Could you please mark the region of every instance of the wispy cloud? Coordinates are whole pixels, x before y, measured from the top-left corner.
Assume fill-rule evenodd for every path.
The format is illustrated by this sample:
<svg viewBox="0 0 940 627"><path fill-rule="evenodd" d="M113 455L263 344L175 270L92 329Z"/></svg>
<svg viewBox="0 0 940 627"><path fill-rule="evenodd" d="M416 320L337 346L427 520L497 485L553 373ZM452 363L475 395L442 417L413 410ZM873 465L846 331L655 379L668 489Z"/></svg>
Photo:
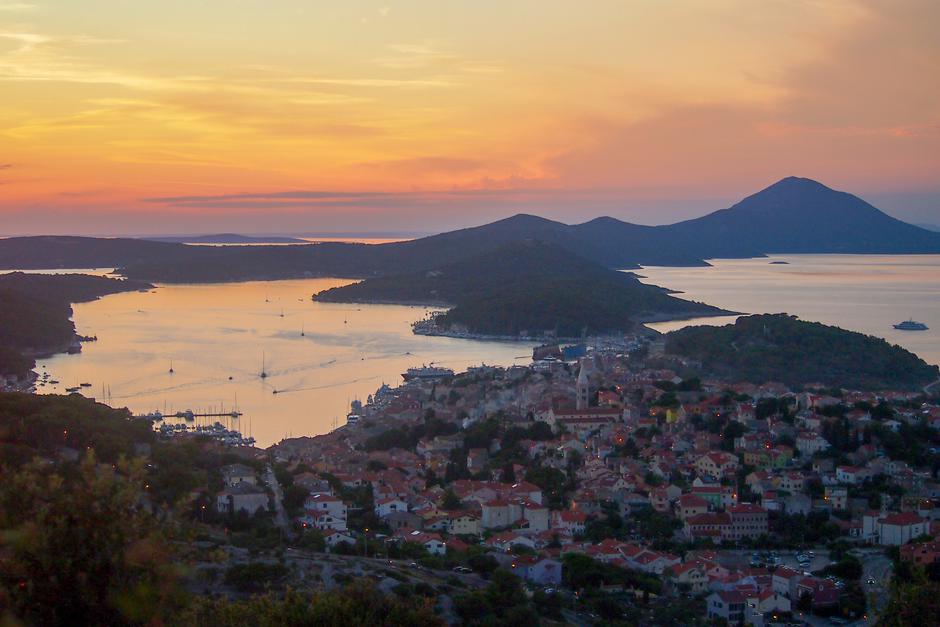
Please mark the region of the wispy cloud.
<svg viewBox="0 0 940 627"><path fill-rule="evenodd" d="M481 60L469 58L427 43L401 43L388 45L389 54L374 58L372 62L382 68L394 70L418 70L434 68L451 73L482 74L491 74L503 72L502 66L490 60Z"/></svg>
<svg viewBox="0 0 940 627"><path fill-rule="evenodd" d="M6 2L0 2L0 12L18 12L31 11L37 8L36 5L28 3Z"/></svg>
<svg viewBox="0 0 940 627"><path fill-rule="evenodd" d="M413 88L450 87L456 86L460 83L448 77L439 77L408 79L374 78L342 78L286 76L281 78L270 79L266 82L276 82L298 84L331 85L359 87L380 87Z"/></svg>
<svg viewBox="0 0 940 627"><path fill-rule="evenodd" d="M154 197L140 199L146 203L182 207L242 209L280 209L356 207L363 208L437 206L448 204L474 203L486 198L513 199L556 198L566 196L584 194L584 190L563 190L529 187L511 188L479 188L415 191L348 191L326 190L294 190L224 194ZM593 190L597 196L611 194L610 190Z"/></svg>

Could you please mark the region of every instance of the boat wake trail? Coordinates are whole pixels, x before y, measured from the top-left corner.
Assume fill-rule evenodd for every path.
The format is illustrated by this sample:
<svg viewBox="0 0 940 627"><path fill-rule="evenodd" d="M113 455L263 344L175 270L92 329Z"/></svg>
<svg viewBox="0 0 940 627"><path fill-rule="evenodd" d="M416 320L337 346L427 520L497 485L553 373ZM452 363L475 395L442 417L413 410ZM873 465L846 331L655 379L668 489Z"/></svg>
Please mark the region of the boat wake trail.
<svg viewBox="0 0 940 627"><path fill-rule="evenodd" d="M350 380L314 386L308 386L280 389L276 390L278 394L327 389L339 387L352 384L381 379L381 376L373 376Z"/></svg>

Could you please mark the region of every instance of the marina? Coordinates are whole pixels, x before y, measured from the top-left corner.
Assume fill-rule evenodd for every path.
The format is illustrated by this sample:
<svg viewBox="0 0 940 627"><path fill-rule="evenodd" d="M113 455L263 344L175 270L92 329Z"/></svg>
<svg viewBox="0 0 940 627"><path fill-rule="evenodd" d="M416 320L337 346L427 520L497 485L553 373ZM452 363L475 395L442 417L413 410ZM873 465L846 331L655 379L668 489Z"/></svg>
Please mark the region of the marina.
<svg viewBox="0 0 940 627"><path fill-rule="evenodd" d="M210 425L188 425L180 423L171 424L167 423L162 424L156 430L163 438L174 438L188 436L206 436L227 446L254 446L256 442L254 437L244 436L240 431L228 428L218 421Z"/></svg>

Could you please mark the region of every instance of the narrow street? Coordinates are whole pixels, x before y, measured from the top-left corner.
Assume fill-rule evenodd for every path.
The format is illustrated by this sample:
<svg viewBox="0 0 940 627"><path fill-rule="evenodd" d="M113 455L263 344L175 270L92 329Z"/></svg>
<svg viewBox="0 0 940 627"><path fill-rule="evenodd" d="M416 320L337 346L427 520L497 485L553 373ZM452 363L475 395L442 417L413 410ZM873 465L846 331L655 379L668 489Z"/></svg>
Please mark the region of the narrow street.
<svg viewBox="0 0 940 627"><path fill-rule="evenodd" d="M272 491L274 495L275 515L275 522L282 532L285 537L290 538L292 535L290 524L283 506L283 492L272 468L269 464L266 468L264 476L266 484Z"/></svg>

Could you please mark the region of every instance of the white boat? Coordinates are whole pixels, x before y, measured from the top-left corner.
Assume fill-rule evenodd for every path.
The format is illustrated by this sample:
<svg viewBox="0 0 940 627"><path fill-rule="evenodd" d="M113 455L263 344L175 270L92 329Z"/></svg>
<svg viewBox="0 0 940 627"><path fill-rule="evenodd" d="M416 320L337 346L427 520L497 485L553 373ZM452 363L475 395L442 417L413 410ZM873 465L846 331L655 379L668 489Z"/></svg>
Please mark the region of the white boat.
<svg viewBox="0 0 940 627"><path fill-rule="evenodd" d="M894 328L900 330L913 331L928 330L928 326L923 323L919 322L910 319L894 325L893 326Z"/></svg>
<svg viewBox="0 0 940 627"><path fill-rule="evenodd" d="M405 381L417 379L438 379L454 376L454 371L448 368L436 367L432 365L430 366L423 366L419 368L409 368L402 376Z"/></svg>

